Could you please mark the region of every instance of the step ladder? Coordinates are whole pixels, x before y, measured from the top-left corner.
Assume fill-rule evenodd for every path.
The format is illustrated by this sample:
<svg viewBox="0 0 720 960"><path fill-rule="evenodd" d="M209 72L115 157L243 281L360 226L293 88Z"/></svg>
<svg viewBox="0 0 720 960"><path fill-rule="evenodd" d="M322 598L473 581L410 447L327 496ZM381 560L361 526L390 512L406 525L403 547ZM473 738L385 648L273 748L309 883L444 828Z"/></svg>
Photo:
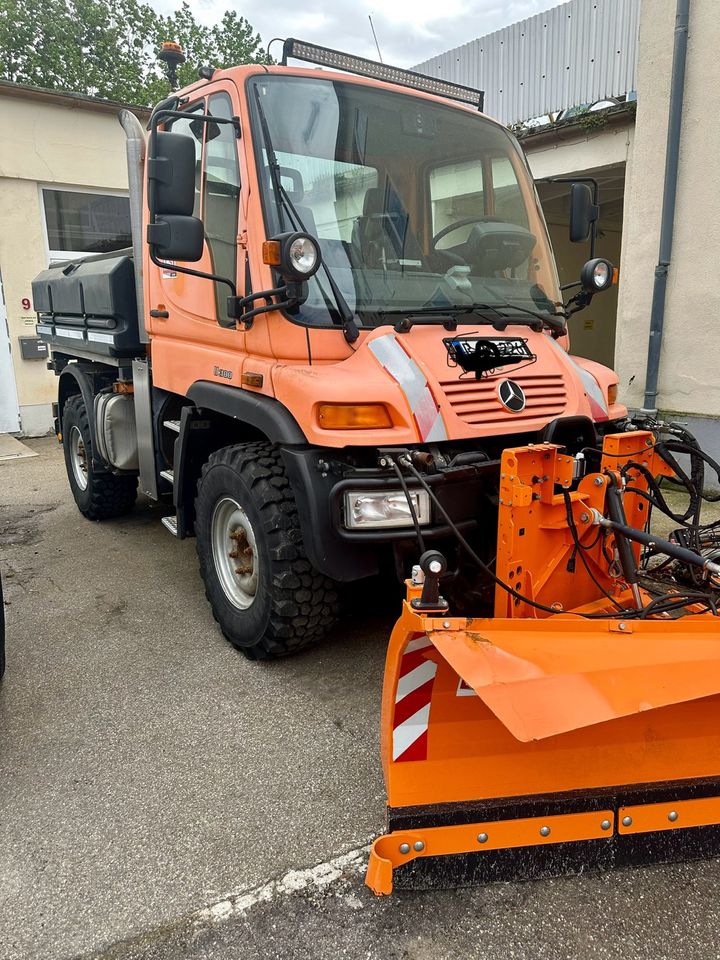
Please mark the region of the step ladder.
<svg viewBox="0 0 720 960"><path fill-rule="evenodd" d="M173 536L178 537L178 524L176 515L170 515L162 517L162 524ZM170 431L179 434L181 424L180 420L171 419L163 421L163 427ZM160 476L173 486L174 484L174 469L166 469L159 472Z"/></svg>

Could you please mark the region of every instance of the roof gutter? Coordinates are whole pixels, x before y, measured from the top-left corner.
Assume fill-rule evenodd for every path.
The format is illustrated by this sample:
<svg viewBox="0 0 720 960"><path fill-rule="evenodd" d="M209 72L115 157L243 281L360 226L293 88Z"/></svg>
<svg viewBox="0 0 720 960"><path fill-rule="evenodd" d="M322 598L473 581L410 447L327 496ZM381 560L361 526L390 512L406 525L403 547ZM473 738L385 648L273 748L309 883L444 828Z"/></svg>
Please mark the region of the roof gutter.
<svg viewBox="0 0 720 960"><path fill-rule="evenodd" d="M651 416L657 416L658 382L664 323L668 274L671 262L683 104L690 0L677 0L670 96L664 184L659 247L659 258L656 268L651 309L644 405L641 412Z"/></svg>

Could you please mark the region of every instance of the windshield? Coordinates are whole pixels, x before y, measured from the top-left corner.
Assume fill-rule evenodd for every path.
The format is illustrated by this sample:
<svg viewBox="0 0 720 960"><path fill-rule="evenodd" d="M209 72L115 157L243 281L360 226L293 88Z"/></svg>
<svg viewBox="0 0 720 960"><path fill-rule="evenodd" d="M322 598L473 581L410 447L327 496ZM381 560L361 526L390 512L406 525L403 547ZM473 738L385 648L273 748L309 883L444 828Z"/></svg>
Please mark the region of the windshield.
<svg viewBox="0 0 720 960"><path fill-rule="evenodd" d="M559 295L555 267L533 185L517 146L502 127L467 111L355 83L312 78L273 75L253 78L250 101L254 110L258 162L268 235L301 228L318 238L325 264L361 327L387 323L385 315L458 308L476 303L508 312L508 306L554 315ZM307 284L307 298L293 318L320 326L338 322L337 301L322 269ZM282 189L290 202L277 195L267 153L276 157ZM260 111L266 119L271 151L263 138Z"/></svg>

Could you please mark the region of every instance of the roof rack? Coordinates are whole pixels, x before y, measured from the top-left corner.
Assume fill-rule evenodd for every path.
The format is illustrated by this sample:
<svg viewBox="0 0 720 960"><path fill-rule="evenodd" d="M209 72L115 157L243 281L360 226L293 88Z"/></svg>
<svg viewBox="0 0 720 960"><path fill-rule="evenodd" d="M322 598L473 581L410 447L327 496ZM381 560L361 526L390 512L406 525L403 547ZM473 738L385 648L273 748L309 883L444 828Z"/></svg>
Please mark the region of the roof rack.
<svg viewBox="0 0 720 960"><path fill-rule="evenodd" d="M380 63L368 59L292 38L284 40L282 66L287 65L288 57L408 87L450 99L470 104L482 112L484 104L484 92L470 87L426 76L417 72Z"/></svg>

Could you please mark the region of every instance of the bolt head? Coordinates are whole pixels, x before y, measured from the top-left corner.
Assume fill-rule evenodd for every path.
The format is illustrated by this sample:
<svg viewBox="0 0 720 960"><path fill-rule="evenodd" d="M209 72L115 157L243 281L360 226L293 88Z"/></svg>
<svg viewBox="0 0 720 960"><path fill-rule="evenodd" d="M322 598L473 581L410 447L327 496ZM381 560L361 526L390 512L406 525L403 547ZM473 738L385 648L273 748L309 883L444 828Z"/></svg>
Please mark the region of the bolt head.
<svg viewBox="0 0 720 960"><path fill-rule="evenodd" d="M546 837L550 835L551 831L550 827L548 826L543 826L540 830L540 834L542 837Z"/></svg>
<svg viewBox="0 0 720 960"><path fill-rule="evenodd" d="M488 834L486 833L482 833L478 834L477 839L478 843L483 844L487 842L488 840Z"/></svg>
<svg viewBox="0 0 720 960"><path fill-rule="evenodd" d="M446 629L450 629L451 626L450 621L446 620L444 621L443 622L443 628Z"/></svg>
<svg viewBox="0 0 720 960"><path fill-rule="evenodd" d="M604 485L604 478L599 476L594 479L594 484L599 487Z"/></svg>
<svg viewBox="0 0 720 960"><path fill-rule="evenodd" d="M438 560L434 560L430 562L429 567L430 572L437 574L442 571L442 564Z"/></svg>
<svg viewBox="0 0 720 960"><path fill-rule="evenodd" d="M588 513L584 512L580 515L580 519L582 523L586 523L589 521L590 517Z"/></svg>
<svg viewBox="0 0 720 960"><path fill-rule="evenodd" d="M410 845L407 843L402 843L399 848L400 853L403 854L408 854L410 851Z"/></svg>
<svg viewBox="0 0 720 960"><path fill-rule="evenodd" d="M677 811L671 811L668 815L668 821L673 822L677 821L679 815L678 815Z"/></svg>
<svg viewBox="0 0 720 960"><path fill-rule="evenodd" d="M623 826L628 827L632 825L633 821L631 816L624 816L622 822Z"/></svg>
<svg viewBox="0 0 720 960"><path fill-rule="evenodd" d="M609 830L611 827L611 821L606 819L601 822L601 828L604 832L605 831Z"/></svg>
<svg viewBox="0 0 720 960"><path fill-rule="evenodd" d="M418 840L413 844L413 848L416 852L420 852L424 850L425 846L424 842L420 840Z"/></svg>
<svg viewBox="0 0 720 960"><path fill-rule="evenodd" d="M624 622L620 622L618 625L618 629L622 631L623 631L626 629L626 625Z"/></svg>

